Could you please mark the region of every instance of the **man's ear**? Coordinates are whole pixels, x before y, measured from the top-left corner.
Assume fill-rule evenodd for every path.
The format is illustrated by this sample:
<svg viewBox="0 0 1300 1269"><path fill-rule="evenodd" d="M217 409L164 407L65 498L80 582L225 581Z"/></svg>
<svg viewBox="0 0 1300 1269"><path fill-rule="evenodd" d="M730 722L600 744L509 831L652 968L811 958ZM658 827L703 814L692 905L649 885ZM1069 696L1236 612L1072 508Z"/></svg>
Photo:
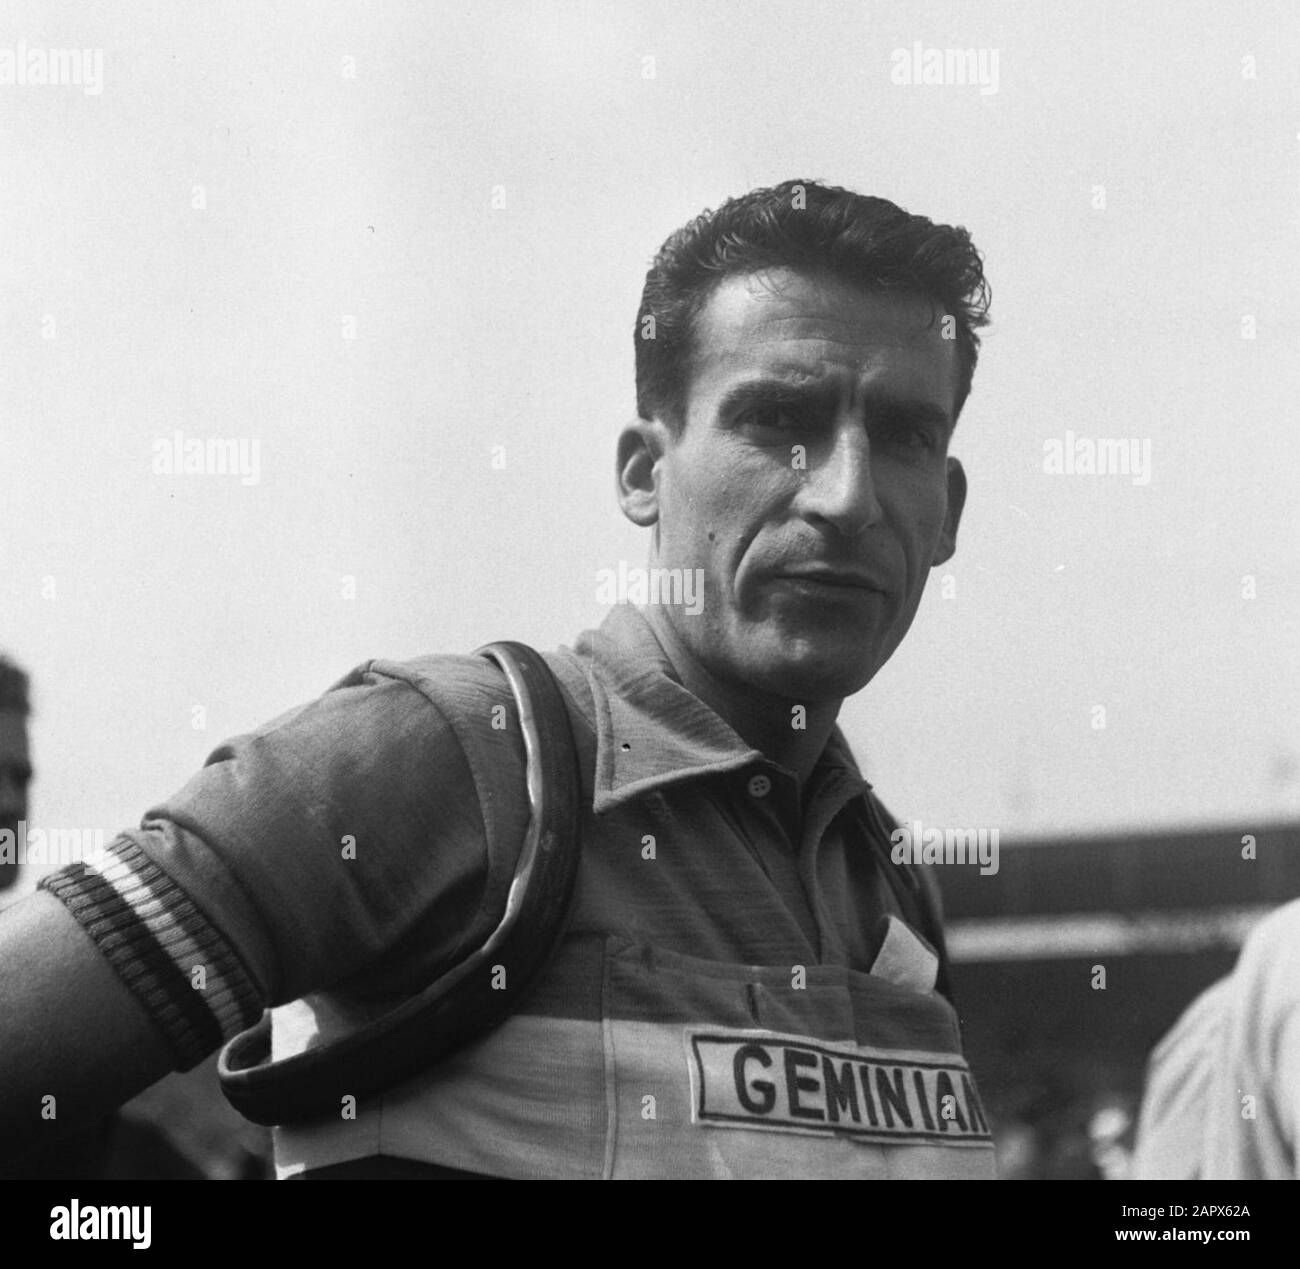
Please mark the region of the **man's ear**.
<svg viewBox="0 0 1300 1269"><path fill-rule="evenodd" d="M955 552L958 527L967 496L967 483L964 471L958 459L954 457L947 457L947 513L932 562L933 567L947 562Z"/></svg>
<svg viewBox="0 0 1300 1269"><path fill-rule="evenodd" d="M621 508L629 520L640 527L648 527L657 523L659 516L659 499L660 461L672 439L669 429L662 421L637 418L625 426L619 436L616 458L617 497Z"/></svg>

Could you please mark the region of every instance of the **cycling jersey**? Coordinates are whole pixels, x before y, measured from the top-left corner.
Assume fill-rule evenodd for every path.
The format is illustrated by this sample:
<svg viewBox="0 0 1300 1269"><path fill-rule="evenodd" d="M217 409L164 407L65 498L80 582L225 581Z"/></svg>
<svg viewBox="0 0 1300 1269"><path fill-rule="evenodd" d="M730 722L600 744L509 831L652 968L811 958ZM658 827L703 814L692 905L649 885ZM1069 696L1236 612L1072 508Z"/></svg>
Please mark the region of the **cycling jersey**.
<svg viewBox="0 0 1300 1269"><path fill-rule="evenodd" d="M277 1168L285 1176L364 1158L388 1157L492 1176L992 1176L992 1144L951 1005L934 990L936 955L901 916L866 785L837 729L805 785L751 747L681 684L643 615L618 607L600 628L546 658L564 688L583 773L582 850L573 915L558 954L533 995L500 1027L412 1081L355 1104L341 1091L339 1115L277 1132ZM221 748L189 786L116 841L101 866L74 865L44 883L70 906L172 1043L180 1064L187 1066L276 1004L275 1057L335 1038L420 987L488 933L500 908L527 820L522 749L505 680L481 657L368 662L315 702ZM195 966L206 967L204 990L193 987Z"/></svg>

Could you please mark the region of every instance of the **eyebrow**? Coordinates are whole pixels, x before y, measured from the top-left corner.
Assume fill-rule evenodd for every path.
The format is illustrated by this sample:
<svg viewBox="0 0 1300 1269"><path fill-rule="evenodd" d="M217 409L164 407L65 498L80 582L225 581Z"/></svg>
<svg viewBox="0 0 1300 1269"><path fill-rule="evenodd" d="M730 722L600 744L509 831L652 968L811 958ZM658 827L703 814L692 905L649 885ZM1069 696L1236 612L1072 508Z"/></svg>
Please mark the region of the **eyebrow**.
<svg viewBox="0 0 1300 1269"><path fill-rule="evenodd" d="M719 406L719 415L726 417L749 405L802 405L818 407L828 411L838 407L843 395L841 384L835 381L811 379L799 382L780 377L767 377L738 384L726 392ZM921 398L907 397L879 389L869 389L858 399L867 416L885 415L899 422L939 426L951 431L953 423L948 411L938 404Z"/></svg>

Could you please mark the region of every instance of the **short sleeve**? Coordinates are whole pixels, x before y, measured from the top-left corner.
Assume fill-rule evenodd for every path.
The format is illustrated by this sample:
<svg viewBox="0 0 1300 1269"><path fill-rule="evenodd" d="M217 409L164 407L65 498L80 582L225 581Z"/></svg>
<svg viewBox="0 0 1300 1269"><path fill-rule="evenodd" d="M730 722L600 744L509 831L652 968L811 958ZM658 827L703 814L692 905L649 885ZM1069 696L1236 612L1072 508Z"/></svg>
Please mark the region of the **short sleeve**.
<svg viewBox="0 0 1300 1269"><path fill-rule="evenodd" d="M220 747L183 790L148 812L139 829L119 836L100 861L70 866L41 883L68 906L171 1041L182 1066L190 1066L271 1006L326 988L401 995L416 990L491 929L527 819L522 749L505 680L482 658L437 657L411 669L384 662L367 662L318 699ZM508 706L511 727L493 727L500 705Z"/></svg>

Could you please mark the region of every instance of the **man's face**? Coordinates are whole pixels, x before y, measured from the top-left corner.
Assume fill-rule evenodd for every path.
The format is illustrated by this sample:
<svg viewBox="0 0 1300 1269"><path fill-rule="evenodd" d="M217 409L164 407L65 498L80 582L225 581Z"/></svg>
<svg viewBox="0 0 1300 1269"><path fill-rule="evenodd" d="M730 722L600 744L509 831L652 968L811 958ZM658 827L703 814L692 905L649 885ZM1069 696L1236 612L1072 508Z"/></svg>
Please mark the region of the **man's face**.
<svg viewBox="0 0 1300 1269"><path fill-rule="evenodd" d="M782 269L723 279L697 320L686 420L680 437L668 439L656 469L656 565L703 570L705 603L697 616L675 607L664 613L696 660L715 678L800 702L838 700L862 688L893 653L913 620L930 568L951 556L965 490L964 475L947 452L959 375L957 350L927 300Z"/></svg>
<svg viewBox="0 0 1300 1269"><path fill-rule="evenodd" d="M0 830L7 830L17 836L19 822L27 818L27 791L31 773L26 714L19 710L0 708ZM13 884L17 876L16 864L0 864L0 891Z"/></svg>

